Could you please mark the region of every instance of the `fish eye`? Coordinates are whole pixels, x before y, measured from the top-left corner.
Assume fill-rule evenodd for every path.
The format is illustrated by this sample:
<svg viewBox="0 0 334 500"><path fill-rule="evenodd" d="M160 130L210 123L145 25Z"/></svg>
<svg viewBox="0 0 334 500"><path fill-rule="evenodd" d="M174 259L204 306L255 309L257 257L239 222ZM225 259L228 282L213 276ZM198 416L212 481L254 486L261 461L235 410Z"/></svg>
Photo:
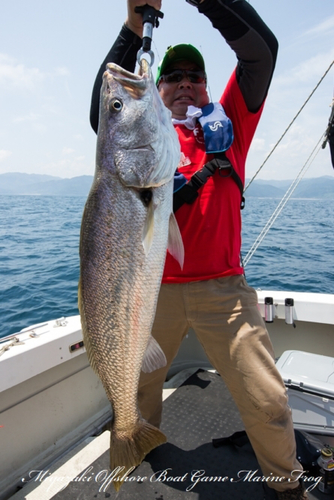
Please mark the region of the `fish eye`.
<svg viewBox="0 0 334 500"><path fill-rule="evenodd" d="M115 98L110 101L109 108L111 112L119 112L122 110L123 106L123 104L121 100L117 98Z"/></svg>

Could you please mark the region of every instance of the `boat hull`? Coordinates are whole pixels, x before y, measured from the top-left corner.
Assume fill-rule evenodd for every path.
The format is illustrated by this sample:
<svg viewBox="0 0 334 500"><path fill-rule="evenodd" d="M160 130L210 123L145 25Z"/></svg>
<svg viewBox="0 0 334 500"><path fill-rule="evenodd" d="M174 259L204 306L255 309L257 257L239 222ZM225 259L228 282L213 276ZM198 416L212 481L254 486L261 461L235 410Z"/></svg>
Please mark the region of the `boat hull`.
<svg viewBox="0 0 334 500"><path fill-rule="evenodd" d="M97 435L111 418L111 408L99 379L90 367L82 340L82 335L79 315L34 326L15 336L22 344L9 339L0 344L1 353L0 360L0 447L7 452L0 455L0 500L8 499L22 484L21 477L27 478L31 470L45 470L47 465L90 436ZM277 358L286 350L297 350L334 357L334 295L310 294L268 291L258 291L259 307L263 316L265 312L264 299L270 295L273 299L273 322L267 325ZM194 333L190 329L168 374L168 379L182 371L199 367L207 369L212 368ZM294 298L292 317L295 327L285 322L285 298Z"/></svg>

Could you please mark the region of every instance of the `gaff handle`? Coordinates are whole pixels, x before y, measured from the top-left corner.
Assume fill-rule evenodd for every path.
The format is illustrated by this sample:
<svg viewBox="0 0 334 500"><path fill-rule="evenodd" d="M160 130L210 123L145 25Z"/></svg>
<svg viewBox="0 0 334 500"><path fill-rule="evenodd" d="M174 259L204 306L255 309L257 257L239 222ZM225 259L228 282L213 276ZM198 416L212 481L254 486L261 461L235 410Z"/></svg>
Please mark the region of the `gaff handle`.
<svg viewBox="0 0 334 500"><path fill-rule="evenodd" d="M147 4L146 5L140 6L135 7L135 12L142 14L143 20L143 38L142 51L147 52L151 51L151 44L152 40L153 28L159 26L159 18L163 18L164 14L160 11L157 10L153 7Z"/></svg>

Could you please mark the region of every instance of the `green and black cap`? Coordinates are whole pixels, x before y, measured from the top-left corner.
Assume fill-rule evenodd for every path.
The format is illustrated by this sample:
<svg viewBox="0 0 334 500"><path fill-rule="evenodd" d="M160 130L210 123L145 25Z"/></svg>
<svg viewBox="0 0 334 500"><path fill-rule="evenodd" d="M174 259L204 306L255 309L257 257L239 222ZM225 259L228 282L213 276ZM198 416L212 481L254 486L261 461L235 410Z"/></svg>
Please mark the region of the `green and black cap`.
<svg viewBox="0 0 334 500"><path fill-rule="evenodd" d="M182 61L188 61L192 62L202 70L205 72L205 65L204 60L201 54L193 45L189 44L180 44L173 46L169 46L164 56L157 69L156 82L157 84L162 74L165 74L168 67L177 62Z"/></svg>

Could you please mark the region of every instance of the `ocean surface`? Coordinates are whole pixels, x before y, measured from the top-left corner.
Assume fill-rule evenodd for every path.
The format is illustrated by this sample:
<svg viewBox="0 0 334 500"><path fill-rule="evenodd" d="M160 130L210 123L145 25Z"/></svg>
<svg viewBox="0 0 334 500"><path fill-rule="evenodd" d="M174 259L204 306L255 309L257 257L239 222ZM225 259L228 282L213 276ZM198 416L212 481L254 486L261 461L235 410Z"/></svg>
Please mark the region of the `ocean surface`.
<svg viewBox="0 0 334 500"><path fill-rule="evenodd" d="M0 337L15 333L28 326L45 321L78 314L77 299L77 288L79 276L79 256L78 252L81 218L86 197L8 196L0 196L0 316L1 320ZM246 266L246 277L249 284L256 288L271 290L288 290L334 294L334 208L330 200L310 199L290 199L261 244ZM248 198L243 213L243 256L245 256L275 210L280 200L264 198Z"/></svg>

